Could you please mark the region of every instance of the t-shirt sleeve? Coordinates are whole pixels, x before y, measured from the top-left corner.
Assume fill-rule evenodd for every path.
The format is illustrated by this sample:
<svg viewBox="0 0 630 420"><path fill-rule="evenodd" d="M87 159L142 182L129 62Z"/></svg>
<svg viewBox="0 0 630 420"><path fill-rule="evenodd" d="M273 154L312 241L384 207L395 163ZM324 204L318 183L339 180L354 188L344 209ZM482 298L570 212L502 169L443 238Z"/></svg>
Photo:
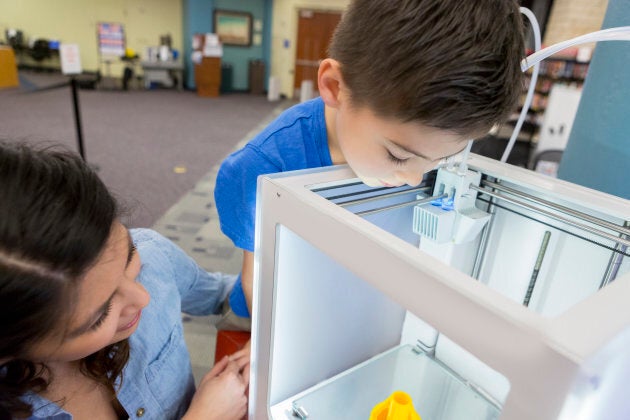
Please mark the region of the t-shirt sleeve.
<svg viewBox="0 0 630 420"><path fill-rule="evenodd" d="M252 252L254 251L255 222L255 215L257 180L259 175L279 172L281 169L257 149L247 144L244 148L232 154L222 163L217 176L215 191L215 200L222 232L231 239L236 247Z"/></svg>

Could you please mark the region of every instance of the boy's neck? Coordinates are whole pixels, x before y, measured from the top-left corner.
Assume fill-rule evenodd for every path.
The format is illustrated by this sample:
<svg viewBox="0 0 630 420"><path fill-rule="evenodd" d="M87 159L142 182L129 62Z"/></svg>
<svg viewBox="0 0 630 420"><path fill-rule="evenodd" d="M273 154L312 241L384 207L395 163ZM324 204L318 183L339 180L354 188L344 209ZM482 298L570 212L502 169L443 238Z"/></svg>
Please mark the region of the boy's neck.
<svg viewBox="0 0 630 420"><path fill-rule="evenodd" d="M339 143L336 134L335 125L336 109L325 105L325 117L327 136L328 147L332 162L334 165L343 164L347 163L339 146Z"/></svg>

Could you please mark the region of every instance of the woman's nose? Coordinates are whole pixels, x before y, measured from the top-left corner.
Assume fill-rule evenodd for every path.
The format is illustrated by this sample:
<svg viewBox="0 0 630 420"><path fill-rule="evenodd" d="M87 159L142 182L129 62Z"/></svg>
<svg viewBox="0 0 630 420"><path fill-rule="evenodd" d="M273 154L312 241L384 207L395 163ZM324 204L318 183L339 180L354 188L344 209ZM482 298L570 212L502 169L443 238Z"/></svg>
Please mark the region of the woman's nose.
<svg viewBox="0 0 630 420"><path fill-rule="evenodd" d="M125 306L127 308L129 308L130 312L134 312L147 306L150 300L150 297L147 291L142 284L138 282L133 283L128 285L124 292Z"/></svg>

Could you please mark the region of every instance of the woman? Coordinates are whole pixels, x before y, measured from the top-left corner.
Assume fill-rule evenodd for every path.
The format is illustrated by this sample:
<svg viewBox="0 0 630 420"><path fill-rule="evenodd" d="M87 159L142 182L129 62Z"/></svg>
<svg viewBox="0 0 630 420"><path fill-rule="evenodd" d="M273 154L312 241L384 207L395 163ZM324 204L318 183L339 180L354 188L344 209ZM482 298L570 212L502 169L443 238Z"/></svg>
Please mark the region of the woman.
<svg viewBox="0 0 630 420"><path fill-rule="evenodd" d="M0 143L0 419L29 418L118 418L169 419L173 418L240 419L246 412L249 355L241 352L219 362L202 380L196 393L181 323L181 311L201 316L220 312L221 304L235 281L234 276L206 272L174 244L155 232L144 229L128 230L118 221L116 203L100 179L82 160L72 154L47 150L38 151L25 146Z"/></svg>

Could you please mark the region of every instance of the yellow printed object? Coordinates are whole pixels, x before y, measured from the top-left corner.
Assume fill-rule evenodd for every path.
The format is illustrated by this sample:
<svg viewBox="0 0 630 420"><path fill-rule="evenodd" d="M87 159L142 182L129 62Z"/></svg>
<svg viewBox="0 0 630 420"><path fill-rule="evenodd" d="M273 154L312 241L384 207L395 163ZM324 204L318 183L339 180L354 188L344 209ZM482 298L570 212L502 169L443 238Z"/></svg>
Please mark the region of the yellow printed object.
<svg viewBox="0 0 630 420"><path fill-rule="evenodd" d="M408 394L402 391L394 391L387 399L380 403L379 403L372 409L369 420L421 420L421 418L414 409L412 399Z"/></svg>

